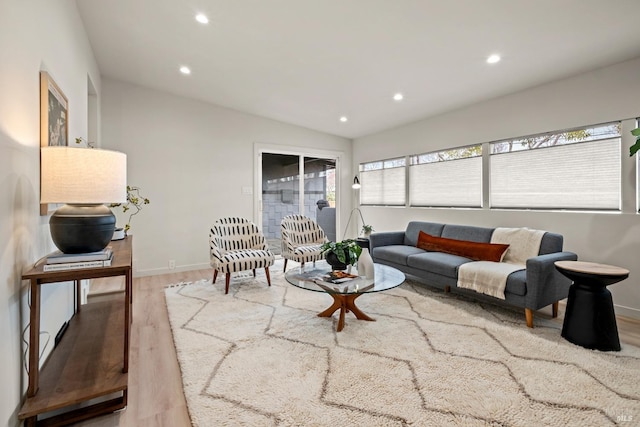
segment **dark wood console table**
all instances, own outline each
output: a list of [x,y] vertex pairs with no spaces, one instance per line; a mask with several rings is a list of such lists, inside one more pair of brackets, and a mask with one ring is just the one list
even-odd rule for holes
[[[104,267],[43,272],[46,257],[37,262],[33,268],[23,274],[22,279],[30,281],[30,324],[28,360],[29,374],[27,398],[18,415],[19,419],[25,419],[25,426],[45,425],[50,426],[61,426],[125,408],[127,404],[127,390],[130,330],[132,311],[132,236],[123,240],[110,242],[114,255],[111,266]],[[67,281],[75,281],[75,301],[74,314],[70,321],[66,332],[40,370],[39,366],[40,340],[40,321],[41,303],[41,285]],[[80,280],[114,276],[125,276],[125,293],[123,298],[81,305],[80,296]],[[56,410],[54,415],[46,414]]]

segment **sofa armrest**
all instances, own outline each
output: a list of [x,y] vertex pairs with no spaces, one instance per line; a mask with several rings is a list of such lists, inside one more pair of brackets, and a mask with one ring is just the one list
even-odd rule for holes
[[572,282],[558,271],[555,267],[554,262],[564,260],[577,260],[577,255],[572,252],[565,251],[542,255],[528,259],[526,263],[526,274],[527,292],[525,296],[525,306],[530,309],[537,310],[548,305],[567,297],[569,288]]
[[404,231],[398,231],[394,232],[378,232],[374,233],[369,236],[369,249],[372,254],[374,247],[386,246],[391,245],[400,245],[404,244],[404,238],[405,234]]

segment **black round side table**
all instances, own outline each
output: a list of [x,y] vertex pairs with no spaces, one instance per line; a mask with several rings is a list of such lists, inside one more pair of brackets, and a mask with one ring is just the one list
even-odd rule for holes
[[369,240],[370,239],[366,238],[359,237],[355,239],[356,243],[357,244],[362,248],[364,249],[365,248],[369,249]]
[[557,270],[574,282],[570,287],[562,331],[562,337],[575,344],[586,348],[604,351],[621,351],[613,303],[611,294],[607,286],[626,279],[629,275],[629,271],[619,267],[588,262],[574,261],[556,261],[555,265]]

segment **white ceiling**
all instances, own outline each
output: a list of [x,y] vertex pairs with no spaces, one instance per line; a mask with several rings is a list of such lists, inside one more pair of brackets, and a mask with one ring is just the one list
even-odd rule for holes
[[[76,0],[103,77],[132,83],[352,139],[515,91],[640,56],[640,0],[107,0]],[[495,65],[486,64],[485,58],[492,53],[501,53],[503,60]],[[197,23],[193,17],[200,11],[210,18],[208,26]],[[184,76],[177,70],[182,64],[191,67],[192,75]],[[402,103],[391,100],[396,91],[406,95]],[[338,120],[343,114],[350,119],[344,124]]]

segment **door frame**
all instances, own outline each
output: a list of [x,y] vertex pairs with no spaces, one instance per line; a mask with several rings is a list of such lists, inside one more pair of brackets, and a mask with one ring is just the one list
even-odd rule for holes
[[[262,153],[290,155],[308,157],[312,157],[335,160],[336,164],[336,171],[335,175],[336,183],[336,231],[340,229],[341,224],[339,210],[343,202],[341,187],[341,171],[343,160],[345,153],[340,151],[319,149],[314,148],[255,142],[254,145],[254,203],[253,210],[254,222],[262,230]],[[304,179],[300,179],[299,184],[300,194],[304,194]],[[299,165],[299,173],[301,173],[302,165]]]

